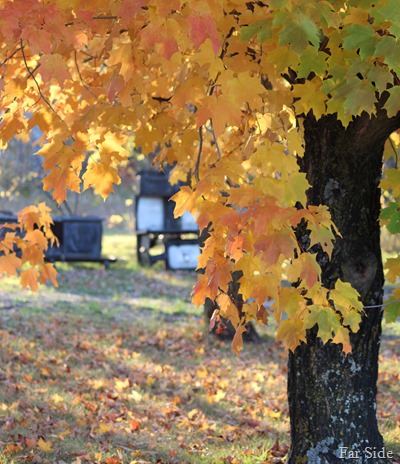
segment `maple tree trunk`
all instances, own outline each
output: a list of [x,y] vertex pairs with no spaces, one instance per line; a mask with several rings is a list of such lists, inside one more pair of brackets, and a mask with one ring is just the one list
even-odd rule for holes
[[[349,459],[354,463],[380,463],[391,462],[378,429],[376,410],[378,359],[381,331],[383,288],[384,280],[380,244],[380,193],[379,184],[381,176],[384,141],[399,124],[378,111],[378,116],[371,119],[366,115],[361,115],[345,129],[335,116],[325,116],[317,122],[312,115],[304,119],[305,139],[305,156],[299,162],[312,187],[307,193],[308,203],[313,205],[324,204],[329,206],[334,221],[344,238],[336,240],[331,262],[323,253],[318,252],[318,260],[322,268],[322,279],[325,286],[331,289],[338,278],[351,283],[360,293],[365,306],[379,306],[366,309],[359,332],[351,335],[352,353],[347,356],[341,351],[341,345],[328,344],[323,346],[312,329],[308,335],[308,344],[302,343],[294,352],[289,354],[288,367],[288,395],[291,425],[291,447],[288,459],[288,464],[307,464],[341,463]],[[307,247],[307,232],[300,232],[303,245]]]

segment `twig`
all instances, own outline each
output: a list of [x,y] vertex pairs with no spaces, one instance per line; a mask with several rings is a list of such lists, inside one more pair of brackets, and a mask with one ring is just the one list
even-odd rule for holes
[[95,20],[113,20],[118,19],[118,16],[115,16],[100,15],[96,16],[93,16],[92,19]]
[[[73,212],[69,206],[67,201],[65,200],[64,202],[58,205],[57,203],[57,207],[62,210],[64,208],[65,208],[68,214],[72,216],[73,214]],[[42,190],[44,191],[43,192],[52,202],[56,203],[56,202],[51,194],[47,191]]]
[[21,50],[21,48],[17,48],[15,51],[2,62],[1,61],[0,66],[2,66],[9,60],[19,51]]
[[367,309],[371,309],[385,307],[397,302],[400,301],[400,298],[398,298],[389,302],[380,304],[381,305],[375,305],[365,306],[362,308]]
[[[32,71],[29,67],[27,63],[26,57],[24,52],[24,48],[23,44],[22,39],[20,39],[21,49],[24,62],[26,68],[30,76],[34,81],[37,87],[39,94],[41,98],[57,116],[62,120],[51,104],[43,94],[41,90],[40,86],[35,77]],[[36,66],[35,71],[37,68]]]
[[[7,251],[10,253],[15,253],[15,250],[4,243],[2,238],[1,243],[1,248],[3,248],[3,250],[0,251],[5,254],[4,249],[9,250]],[[4,228],[13,230],[12,228],[13,224],[4,223],[0,226],[0,230]],[[21,224],[17,223],[19,224],[15,225],[14,230],[16,229],[20,229],[21,231]],[[7,231],[6,230],[5,235],[11,232]]]
[[90,94],[96,98],[96,95],[89,89],[87,85],[84,81],[80,71],[80,69],[78,65],[77,58],[77,53],[75,50],[74,55],[74,60],[79,77],[83,86]]
[[212,137],[216,147],[218,157],[219,161],[222,157],[220,149],[215,133],[213,126],[212,118],[210,118],[210,126],[208,129],[206,126],[206,130],[211,133]]
[[200,180],[199,173],[200,166],[200,162],[203,146],[203,126],[200,126],[199,129],[199,147],[196,164],[195,166],[194,175],[197,182],[201,181]]
[[395,154],[395,168],[398,169],[398,153],[395,146],[394,145],[393,141],[389,136],[389,141],[392,148]]

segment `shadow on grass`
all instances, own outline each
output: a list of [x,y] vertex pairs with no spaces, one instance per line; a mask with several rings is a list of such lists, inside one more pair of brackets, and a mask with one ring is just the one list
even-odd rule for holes
[[[105,462],[109,456],[121,456],[128,462],[135,458],[148,462],[215,462],[247,446],[256,452],[261,443],[272,444],[278,436],[285,436],[285,422],[279,415],[267,426],[262,417],[278,413],[276,406],[283,404],[281,399],[274,404],[266,402],[268,385],[265,379],[282,377],[279,357],[274,356],[272,342],[266,338],[265,347],[247,351],[242,358],[235,358],[228,346],[206,343],[200,318],[159,312],[152,308],[145,310],[138,308],[128,311],[125,306],[93,311],[86,303],[68,304],[64,302],[63,306],[26,307],[2,311],[0,315],[1,346],[0,439],[3,454],[10,464],[14,456],[51,462],[81,457],[83,462]],[[259,365],[260,356],[265,359],[269,352],[272,365]],[[275,394],[282,397],[282,384]],[[265,387],[259,388],[264,379]]]

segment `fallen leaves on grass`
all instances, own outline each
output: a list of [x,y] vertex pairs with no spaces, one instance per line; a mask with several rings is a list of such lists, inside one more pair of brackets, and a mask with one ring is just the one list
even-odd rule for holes
[[[30,298],[3,294],[3,301],[7,303],[0,315],[0,464],[27,462],[39,464],[211,464],[240,464],[250,462],[262,464],[283,464],[288,451],[289,429],[286,390],[286,354],[273,342],[272,331],[263,333],[263,343],[254,347],[246,345],[240,357],[235,356],[230,345],[206,338],[205,324],[182,299],[183,294],[189,295],[191,282],[177,273],[125,271],[117,270],[107,273],[96,268],[64,271],[59,292],[49,291]],[[398,367],[400,348],[394,337],[382,343],[378,411],[381,428],[394,445],[400,436],[400,397]],[[175,304],[184,314],[172,310]]]
[[127,313],[121,322],[115,317],[108,319],[95,314],[83,316],[78,312],[64,314],[62,308],[50,311],[16,312],[0,325],[0,359],[2,370],[0,398],[0,449],[10,464],[14,459],[45,464],[54,462],[110,464],[125,463],[210,463],[210,455],[222,464],[227,456],[233,456],[241,462],[242,448],[246,446],[253,456],[265,455],[278,436],[287,441],[288,421],[284,386],[285,374],[282,367],[286,355],[271,341],[265,342],[263,358],[269,361],[261,363],[259,349],[253,351],[251,347],[237,359],[228,345],[206,341],[200,318],[191,316],[169,323],[155,324],[152,318],[137,320],[137,313],[127,325]]

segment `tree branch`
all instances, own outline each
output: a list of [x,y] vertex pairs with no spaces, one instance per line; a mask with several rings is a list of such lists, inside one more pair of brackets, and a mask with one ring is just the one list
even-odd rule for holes
[[95,20],[113,20],[118,19],[118,16],[114,16],[110,15],[109,16],[105,15],[99,15],[97,16],[93,16],[92,19]]
[[80,71],[80,69],[78,65],[77,58],[77,53],[75,50],[74,55],[74,60],[79,77],[83,86],[90,94],[96,98],[96,95],[89,89],[87,85],[84,81]]
[[201,181],[200,180],[199,173],[201,156],[202,152],[203,144],[203,126],[200,126],[199,129],[199,148],[198,152],[197,159],[194,172],[194,176],[197,182]]
[[206,130],[211,133],[212,137],[216,147],[218,158],[220,160],[222,156],[221,153],[217,138],[216,139],[215,131],[214,131],[212,119],[210,117],[210,126],[208,129],[206,126]]
[[[32,71],[29,67],[26,58],[24,51],[24,46],[21,38],[20,40],[21,50],[23,58],[24,63],[27,71],[29,75],[34,81],[37,87],[40,97],[49,107],[57,116],[61,119],[61,118],[57,113],[51,104],[43,94],[41,90],[40,86],[35,77]],[[35,71],[37,68],[36,66]]]
[[398,153],[396,148],[394,144],[392,139],[389,136],[389,141],[392,148],[394,152],[395,156],[395,168],[398,169]]
[[5,59],[4,61],[0,63],[0,66],[2,66],[14,56],[17,52],[21,50],[20,46],[19,48],[16,49],[11,55],[6,58]]

